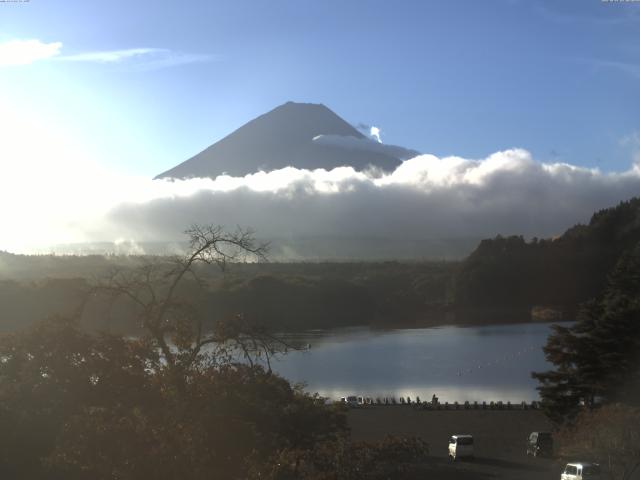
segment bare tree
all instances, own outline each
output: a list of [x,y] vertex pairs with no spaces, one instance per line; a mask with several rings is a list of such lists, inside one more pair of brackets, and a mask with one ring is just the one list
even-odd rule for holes
[[179,378],[202,358],[204,347],[209,346],[209,357],[215,361],[223,358],[227,360],[235,353],[240,353],[252,366],[258,357],[264,358],[270,371],[270,358],[277,352],[291,347],[265,329],[246,320],[240,312],[235,318],[219,321],[211,329],[205,329],[202,317],[193,305],[193,292],[189,292],[190,299],[185,298],[184,292],[188,283],[203,291],[206,285],[198,272],[197,265],[214,265],[224,271],[231,262],[248,261],[265,261],[268,245],[255,240],[253,231],[239,228],[230,233],[219,226],[206,226],[194,225],[185,232],[189,239],[189,252],[184,256],[161,260],[144,260],[137,268],[115,271],[107,279],[97,282],[93,291],[97,295],[106,295],[113,301],[124,298],[135,304],[139,326],[147,333],[153,345],[159,349],[165,367]]

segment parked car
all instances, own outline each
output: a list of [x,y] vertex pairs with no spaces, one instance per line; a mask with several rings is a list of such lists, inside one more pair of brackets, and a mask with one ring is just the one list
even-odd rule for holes
[[527,442],[526,455],[530,455],[534,457],[543,456],[549,457],[552,456],[553,450],[553,439],[550,432],[532,432],[529,437]]
[[598,480],[601,478],[599,465],[594,463],[568,463],[561,475],[561,480]]
[[451,461],[455,461],[459,458],[468,458],[472,459],[474,456],[474,440],[472,435],[454,435],[449,438],[448,454]]
[[348,396],[346,397],[341,397],[341,401],[351,408],[355,408],[359,406],[358,404],[358,400],[356,396]]

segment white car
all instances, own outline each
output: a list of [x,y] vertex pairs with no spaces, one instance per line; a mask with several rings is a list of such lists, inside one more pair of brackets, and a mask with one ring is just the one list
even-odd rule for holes
[[448,452],[449,458],[453,461],[459,458],[468,458],[472,459],[474,456],[474,441],[472,435],[454,435],[449,438]]
[[348,406],[352,408],[355,408],[359,406],[358,399],[356,396],[348,396],[346,397],[341,397],[340,401]]
[[599,465],[594,463],[568,463],[561,475],[561,480],[584,480],[591,479],[595,480],[601,478]]

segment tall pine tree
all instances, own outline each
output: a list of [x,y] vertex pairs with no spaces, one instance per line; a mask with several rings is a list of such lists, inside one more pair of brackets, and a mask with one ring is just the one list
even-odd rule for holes
[[555,325],[544,349],[546,358],[556,367],[553,371],[535,372],[531,375],[539,381],[539,390],[542,400],[542,405],[549,417],[558,422],[570,419],[579,411],[582,401],[587,408],[599,402],[619,402],[631,405],[640,405],[640,242],[634,248],[622,256],[609,276],[606,289],[600,297],[583,305],[576,323],[570,327]]

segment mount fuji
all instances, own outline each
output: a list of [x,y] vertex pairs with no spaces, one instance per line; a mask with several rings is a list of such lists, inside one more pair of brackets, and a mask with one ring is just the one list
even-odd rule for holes
[[322,168],[328,170],[342,166],[349,166],[359,171],[372,167],[391,172],[404,160],[417,156],[419,152],[401,147],[383,144],[363,134],[324,105],[319,104],[287,102],[245,124],[230,134],[189,159],[155,177],[179,179],[196,178],[215,178],[220,175],[243,176],[261,171],[270,171],[288,167],[312,170]]

